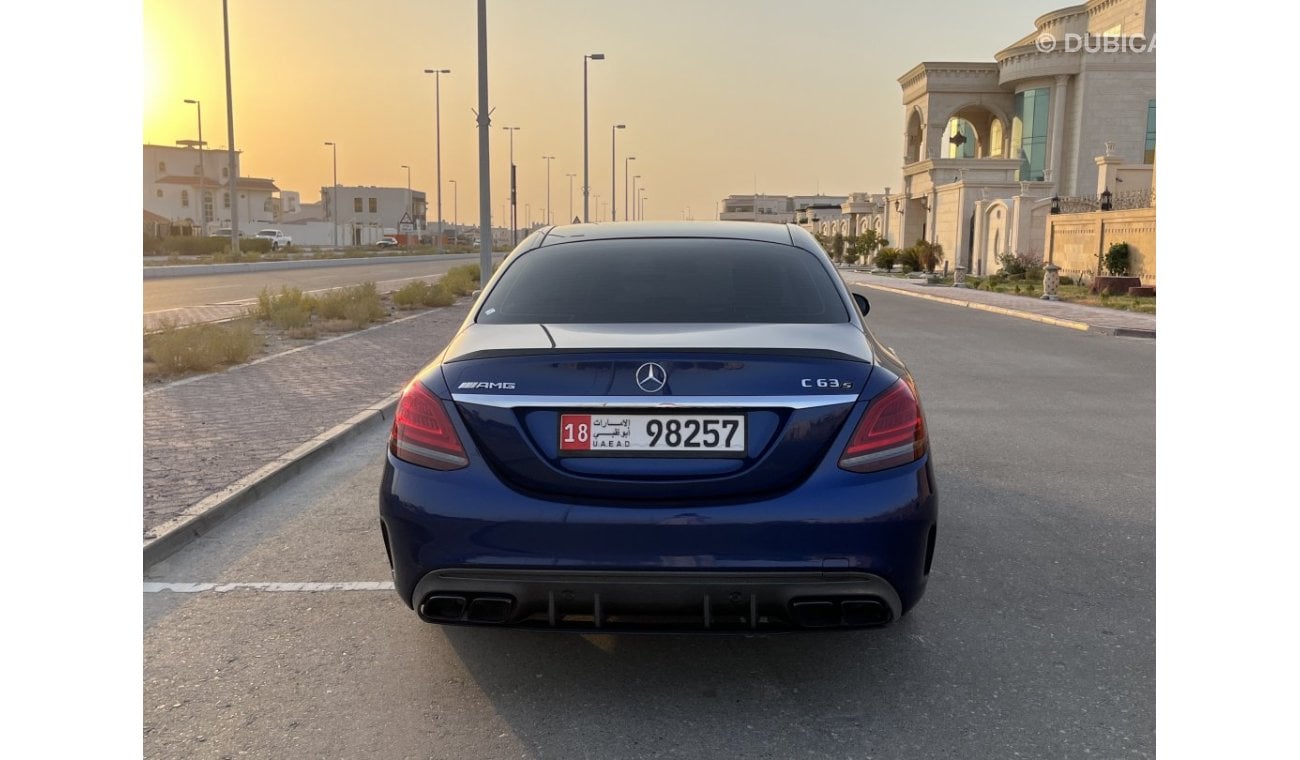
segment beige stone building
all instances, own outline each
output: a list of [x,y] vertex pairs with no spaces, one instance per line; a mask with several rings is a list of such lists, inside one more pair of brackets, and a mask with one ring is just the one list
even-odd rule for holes
[[[903,160],[901,188],[884,199],[891,242],[904,247],[922,239],[942,244],[947,261],[978,275],[998,271],[1000,255],[1010,253],[1049,258],[1049,220],[1054,210],[1093,213],[1099,206],[1101,193],[1109,191],[1113,210],[1147,208],[1154,200],[1156,66],[1155,0],[1091,0],[1038,17],[1034,31],[994,55],[994,62],[922,62],[899,78],[903,105]],[[1154,214],[1152,210],[1149,251],[1143,251],[1154,277]]]

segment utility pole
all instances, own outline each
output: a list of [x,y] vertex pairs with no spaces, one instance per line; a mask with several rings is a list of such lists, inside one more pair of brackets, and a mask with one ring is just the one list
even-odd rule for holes
[[240,252],[239,240],[238,201],[237,193],[239,173],[237,151],[235,146],[229,32],[228,13],[228,0],[222,0],[225,59],[226,90],[228,133],[229,170],[230,178],[228,187],[231,198],[231,251],[233,256],[238,256]]
[[544,156],[542,157],[547,163],[547,190],[546,213],[543,220],[543,224],[550,224],[553,216],[553,210],[551,204],[551,174],[550,176],[551,161],[556,157],[552,156]]
[[566,220],[566,224],[571,222],[574,218],[573,203],[573,181],[577,174],[574,173],[566,173],[566,175],[569,179],[569,207],[568,216]]
[[490,158],[489,153],[490,131],[490,114],[488,109],[487,36],[486,28],[487,20],[486,0],[478,0],[477,14],[478,24],[478,107],[477,118],[479,133],[480,235],[480,288],[486,283],[492,271],[492,244],[490,186]]

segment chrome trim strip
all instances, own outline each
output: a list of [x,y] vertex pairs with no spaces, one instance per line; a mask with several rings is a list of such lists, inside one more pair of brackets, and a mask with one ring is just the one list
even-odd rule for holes
[[858,398],[856,394],[771,396],[552,396],[452,393],[452,399],[456,402],[506,408],[531,407],[545,407],[571,409],[582,408],[636,408],[655,409],[718,408],[752,408],[771,407],[803,409],[854,403]]

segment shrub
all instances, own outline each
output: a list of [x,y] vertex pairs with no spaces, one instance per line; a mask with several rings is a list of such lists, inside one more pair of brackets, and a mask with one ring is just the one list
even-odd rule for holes
[[216,255],[228,249],[230,240],[226,238],[187,236],[173,236],[162,239],[162,251],[171,252],[183,255]]
[[932,273],[945,256],[941,245],[920,239],[911,248],[915,253],[915,257],[918,264],[917,269],[923,269],[928,272]]
[[359,285],[329,291],[317,299],[317,310],[323,320],[346,321],[358,329],[383,318],[385,314],[381,299],[373,282],[367,282]]
[[284,286],[278,294],[272,294],[268,287],[259,294],[258,304],[253,313],[260,321],[268,321],[283,329],[300,329],[309,325],[312,313],[317,309],[317,302],[312,296],[304,294],[299,288]]
[[1060,276],[1059,281],[1061,285],[1074,285],[1074,279],[1069,276]]
[[471,295],[478,287],[480,269],[476,263],[453,268],[440,279],[439,283],[447,290],[457,296]]
[[401,308],[415,308],[419,306],[434,307],[448,306],[455,302],[456,295],[441,284],[433,284],[418,280],[409,283],[392,295],[394,303]]
[[164,252],[163,243],[163,239],[157,236],[145,234],[143,240],[143,255],[157,255]]
[[145,337],[146,358],[154,363],[159,373],[169,375],[198,371],[209,371],[223,365],[239,364],[246,361],[264,345],[264,339],[255,333],[251,321],[243,320],[237,322],[205,324],[182,327],[167,324],[158,332]]
[[1114,276],[1125,276],[1129,274],[1130,260],[1130,246],[1125,242],[1119,242],[1111,245],[1104,256],[1104,265],[1109,275]]
[[888,271],[892,269],[895,263],[899,259],[900,253],[899,249],[888,247],[880,249],[875,256],[875,265],[880,268]]
[[998,260],[1001,266],[1001,273],[1009,275],[1028,275],[1033,268],[1038,271],[1038,279],[1041,279],[1041,273],[1042,261],[1041,256],[1030,253],[1019,253],[1013,254],[1009,252],[999,255]]
[[921,269],[921,263],[917,254],[915,247],[910,247],[901,251],[900,250],[897,262],[902,268],[904,272],[911,272]]

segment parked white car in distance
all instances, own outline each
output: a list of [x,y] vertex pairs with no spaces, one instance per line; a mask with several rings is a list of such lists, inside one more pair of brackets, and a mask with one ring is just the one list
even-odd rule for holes
[[292,239],[280,230],[276,229],[263,229],[258,232],[255,237],[264,239],[268,239],[272,241],[272,250],[278,250],[292,245]]

